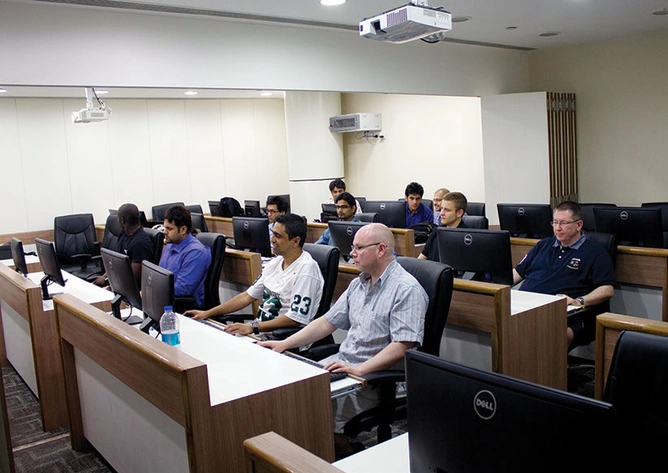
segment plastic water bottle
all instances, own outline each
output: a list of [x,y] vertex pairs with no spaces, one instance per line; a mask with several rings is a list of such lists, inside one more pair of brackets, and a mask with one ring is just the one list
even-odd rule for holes
[[179,319],[173,311],[172,306],[164,306],[164,312],[160,320],[160,329],[162,341],[172,346],[180,347],[180,328]]

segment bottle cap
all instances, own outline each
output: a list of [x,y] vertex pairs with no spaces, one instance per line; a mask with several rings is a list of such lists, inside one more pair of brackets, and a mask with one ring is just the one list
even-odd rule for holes
[[172,311],[173,311],[173,307],[170,305],[166,306],[164,306],[164,310],[165,312]]

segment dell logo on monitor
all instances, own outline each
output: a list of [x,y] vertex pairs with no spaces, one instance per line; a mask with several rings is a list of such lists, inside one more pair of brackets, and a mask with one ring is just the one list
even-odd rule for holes
[[473,242],[473,236],[470,234],[466,234],[464,237],[464,243],[468,246],[470,246]]
[[627,211],[621,211],[620,214],[620,219],[624,221],[628,219],[629,216]]
[[248,221],[244,221],[243,226],[244,229],[247,230],[248,230],[249,226],[249,222]]
[[489,390],[483,390],[478,392],[474,398],[474,409],[476,413],[481,419],[485,420],[489,420],[495,415],[496,411],[496,400],[494,396]]
[[352,227],[347,227],[346,229],[346,233],[348,236],[352,236],[353,235],[353,231]]
[[517,209],[518,215],[523,216],[525,212],[525,209],[521,207]]

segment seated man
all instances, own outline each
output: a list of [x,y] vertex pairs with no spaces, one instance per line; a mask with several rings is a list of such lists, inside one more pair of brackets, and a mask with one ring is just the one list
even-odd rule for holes
[[436,225],[440,225],[441,221],[440,213],[441,209],[441,203],[444,195],[450,192],[447,188],[439,188],[434,192],[433,199],[433,223]]
[[[348,192],[339,193],[335,198],[336,208],[339,221],[346,221],[359,222],[360,220],[355,217],[357,207],[355,198]],[[330,245],[330,231],[328,227],[316,242],[318,244]]]
[[[323,202],[325,204],[331,204],[336,203],[336,197],[342,193],[346,191],[346,184],[342,179],[338,178],[333,180],[329,183],[329,190],[331,194],[331,198]],[[358,201],[355,199],[356,213],[362,213],[362,209]]]
[[[321,362],[326,370],[362,376],[375,371],[389,369],[400,365],[407,350],[417,346],[422,342],[424,333],[424,319],[429,300],[427,295],[419,283],[394,260],[394,238],[389,229],[380,223],[372,223],[361,228],[355,235],[352,255],[355,265],[363,272],[350,285],[328,312],[294,335],[282,341],[259,343],[278,352],[310,344],[325,337],[338,329],[347,330],[347,336],[340,346],[339,352]],[[357,414],[378,405],[378,393],[376,389],[367,388],[333,400],[334,419],[338,454],[343,455],[352,453],[347,437],[342,433],[345,423]]]
[[[141,272],[143,260],[151,260],[153,253],[153,245],[149,235],[144,230],[140,223],[140,216],[139,211],[136,205],[131,203],[125,203],[118,210],[118,220],[122,230],[119,235],[118,242],[118,248],[109,248],[112,250],[129,256],[133,272],[140,286],[141,284]],[[105,273],[94,280],[94,284],[103,287],[109,284]]]
[[176,205],[169,208],[165,214],[164,221],[164,229],[166,245],[162,253],[159,266],[168,270],[174,274],[174,293],[176,297],[183,296],[194,296],[196,306],[202,307],[204,303],[205,291],[204,285],[205,279],[211,260],[211,250],[203,244],[192,235],[192,224],[190,211],[182,206]]
[[423,204],[421,202],[424,192],[423,186],[416,182],[410,182],[405,189],[406,207],[406,228],[409,228],[414,225],[424,222],[433,223],[433,211]]
[[288,204],[286,200],[279,196],[274,196],[267,199],[266,206],[266,211],[269,222],[269,231],[270,237],[274,226],[277,216],[286,214],[288,208]]
[[257,317],[250,324],[236,323],[226,326],[226,332],[237,334],[247,334],[271,331],[284,327],[294,327],[309,323],[317,312],[321,298],[324,281],[318,265],[308,252],[303,251],[306,234],[306,224],[301,216],[294,214],[286,214],[277,216],[271,239],[272,251],[276,256],[264,268],[262,274],[248,290],[207,311],[188,311],[184,314],[200,320],[210,317],[234,313],[246,307],[256,300],[262,300]]
[[[440,221],[441,225],[450,228],[467,228],[462,219],[468,204],[465,196],[459,192],[449,192],[444,196],[440,205],[441,209],[440,216]],[[437,235],[438,231],[433,230],[429,236],[422,253],[417,257],[421,259],[427,259],[438,262],[440,261]]]
[[[569,305],[597,306],[606,302],[614,296],[615,274],[611,258],[607,251],[598,243],[587,240],[585,234],[581,232],[583,224],[582,215],[579,205],[575,202],[564,201],[555,208],[552,223],[554,236],[539,241],[514,269],[514,284],[524,281],[519,290],[556,295],[564,295]],[[567,335],[570,348],[590,343],[595,338],[595,321],[596,311],[585,311],[568,317]]]

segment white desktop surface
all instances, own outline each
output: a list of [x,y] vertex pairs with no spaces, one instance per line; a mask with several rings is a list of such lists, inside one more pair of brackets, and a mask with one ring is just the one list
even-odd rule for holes
[[408,434],[404,433],[387,441],[369,448],[363,451],[351,456],[333,463],[334,466],[347,473],[410,473],[410,467],[408,439]]
[[556,296],[516,290],[511,290],[511,315],[513,315],[536,308],[541,306],[564,298],[563,296]]
[[[48,286],[49,294],[52,295],[68,293],[89,304],[106,301],[111,301],[114,296],[113,292],[97,286],[79,278],[65,271],[62,271],[66,283],[64,287],[57,284],[53,283]],[[39,286],[41,278],[45,275],[42,271],[28,274],[29,279]],[[43,311],[50,311],[54,310],[53,299],[43,301]]]

